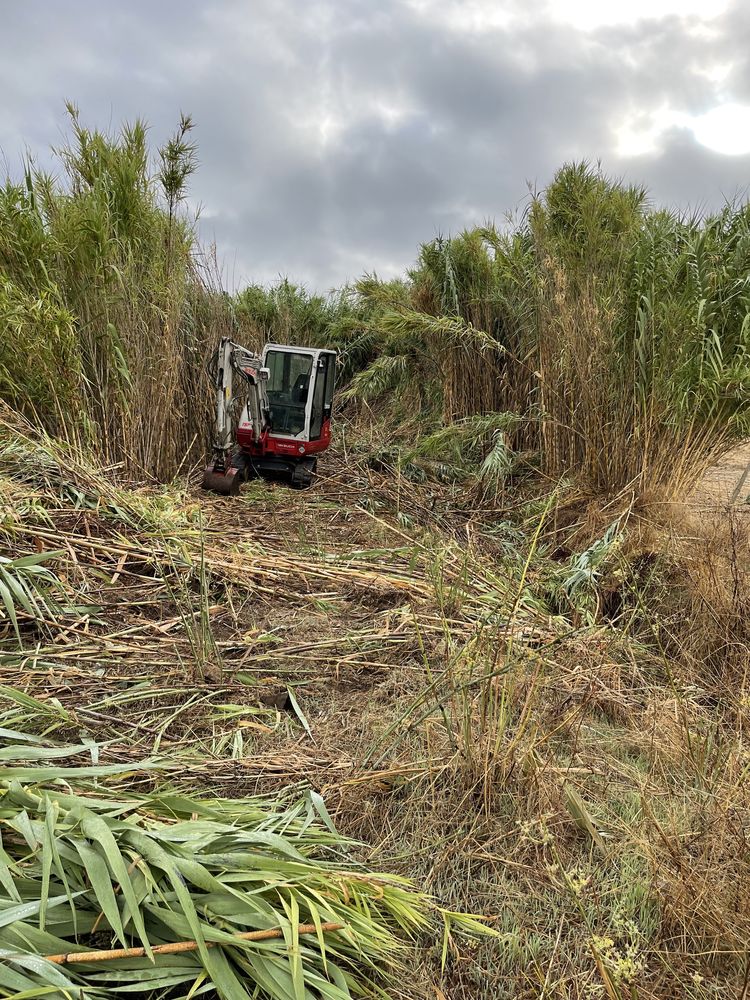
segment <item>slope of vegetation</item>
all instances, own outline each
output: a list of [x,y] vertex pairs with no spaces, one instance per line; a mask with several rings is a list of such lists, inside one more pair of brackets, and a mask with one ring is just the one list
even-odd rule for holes
[[[34,175],[5,189],[0,225],[0,730],[0,996],[21,997],[409,997],[708,998],[743,994],[750,968],[747,746],[750,585],[747,506],[722,509],[687,495],[703,471],[748,428],[748,207],[736,206],[711,219],[678,218],[649,208],[643,195],[582,166],[565,167],[516,227],[503,233],[487,228],[427,244],[404,280],[382,282],[372,275],[332,296],[313,295],[287,281],[228,297],[214,291],[179,205],[195,159],[187,120],[151,167],[140,125],[114,139],[84,130],[75,116],[65,184]],[[274,340],[333,346],[341,353],[336,442],[313,489],[304,494],[256,481],[232,501],[200,495],[191,469],[209,431],[204,364],[219,334],[230,331],[250,346]],[[39,366],[23,365],[18,343],[38,353]]]

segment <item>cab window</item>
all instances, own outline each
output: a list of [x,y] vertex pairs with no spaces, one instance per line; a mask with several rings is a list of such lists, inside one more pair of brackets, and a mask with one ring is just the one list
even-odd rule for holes
[[269,370],[269,376],[266,388],[270,406],[272,427],[275,432],[290,435],[298,435],[305,430],[305,410],[311,378],[312,357],[307,354],[271,350],[266,353],[265,365]]

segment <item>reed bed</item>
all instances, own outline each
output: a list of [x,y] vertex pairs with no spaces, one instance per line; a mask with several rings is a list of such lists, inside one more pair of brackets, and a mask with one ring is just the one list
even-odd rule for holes
[[[0,196],[0,320],[15,331],[13,343],[0,343],[0,815],[1,994],[7,996],[227,997],[574,998],[708,1000],[747,993],[750,871],[746,844],[750,565],[743,511],[685,504],[703,469],[747,429],[747,206],[699,220],[651,210],[642,191],[613,182],[584,165],[567,166],[506,233],[484,228],[427,244],[406,278],[384,283],[372,275],[327,298],[290,284],[220,295],[179,206],[195,159],[188,118],[150,165],[141,125],[109,137],[85,130],[73,108],[65,185],[32,175]],[[311,492],[254,482],[232,501],[200,495],[195,468],[209,427],[204,361],[214,336],[225,331],[258,347],[268,338],[337,348],[341,374],[337,442]]]
[[111,136],[85,127],[75,107],[69,106],[69,139],[56,151],[57,172],[40,174],[29,161],[23,182],[7,181],[0,191],[0,321],[6,334],[0,339],[0,397],[21,413],[106,466],[117,464],[139,477],[167,478],[204,450],[210,419],[210,388],[205,366],[219,335],[231,325],[231,317],[215,278],[216,269],[196,244],[191,221],[181,209],[195,161],[191,119],[183,117],[173,137],[153,155],[148,148],[146,124],[138,120]]
[[[402,425],[401,446],[437,427],[456,425],[455,443],[461,443],[460,425],[469,417],[517,416],[506,442],[511,453],[534,453],[536,463],[552,480],[571,475],[597,496],[628,490],[639,499],[680,497],[733,442],[750,433],[746,343],[750,305],[745,285],[748,257],[748,207],[737,202],[711,218],[670,212],[650,206],[645,190],[613,181],[585,163],[564,165],[547,188],[534,197],[523,216],[501,230],[485,226],[425,244],[399,295],[369,278],[358,285],[365,315],[351,313],[351,323],[369,336],[369,365],[357,372],[348,390],[350,397],[387,406],[388,424]],[[482,458],[490,458],[497,440],[488,426]],[[420,408],[432,417],[421,422],[403,418]],[[477,457],[467,453],[463,465],[477,471]]]

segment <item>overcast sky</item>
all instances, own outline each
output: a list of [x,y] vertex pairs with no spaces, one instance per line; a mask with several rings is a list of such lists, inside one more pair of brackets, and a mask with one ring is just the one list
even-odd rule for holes
[[216,241],[228,286],[289,276],[321,291],[371,270],[390,277],[413,262],[420,242],[523,208],[530,185],[543,187],[566,159],[600,159],[607,172],[645,183],[658,203],[716,208],[750,183],[750,4],[741,0],[244,0],[5,0],[0,35],[0,146],[9,170],[16,174],[25,148],[47,165],[47,146],[62,142],[66,98],[78,104],[84,124],[111,128],[139,116],[147,120],[155,147],[169,135],[183,110],[195,118],[201,166],[191,185],[191,204],[201,206],[200,232],[204,241]]

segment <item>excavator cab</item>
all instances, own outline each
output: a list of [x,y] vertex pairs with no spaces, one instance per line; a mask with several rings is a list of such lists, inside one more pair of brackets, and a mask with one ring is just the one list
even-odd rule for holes
[[216,429],[213,460],[204,472],[203,487],[215,492],[236,494],[241,481],[255,474],[281,475],[299,489],[310,485],[318,457],[329,445],[335,375],[336,352],[325,349],[308,348],[268,343],[259,357],[224,337],[220,344],[216,364]]
[[[270,413],[270,437],[276,439],[288,438],[312,443],[321,441],[324,433],[324,424],[330,422],[335,372],[335,352],[318,349],[306,349],[268,343],[263,352],[263,365],[269,372],[266,388]],[[316,449],[306,448],[308,453]]]

